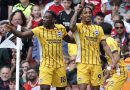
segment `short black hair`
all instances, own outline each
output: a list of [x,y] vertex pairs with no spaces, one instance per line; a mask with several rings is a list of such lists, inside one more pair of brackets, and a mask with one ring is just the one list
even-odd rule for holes
[[120,0],[111,0],[110,3],[111,6],[115,5],[116,6],[120,6],[121,2]]
[[105,22],[101,22],[99,25],[101,26],[104,32],[104,34],[108,34],[106,35],[111,34],[112,26],[111,24]]
[[44,13],[50,13],[53,17],[53,18],[57,19],[57,15],[52,11],[50,10],[48,10]]
[[123,25],[123,27],[125,27],[124,22],[121,20],[116,20],[114,24],[115,27],[115,24],[119,23]]
[[103,17],[104,19],[105,15],[105,14],[101,12],[98,12],[95,17],[98,16]]
[[8,81],[14,83],[15,85],[16,79],[15,77],[11,77]]

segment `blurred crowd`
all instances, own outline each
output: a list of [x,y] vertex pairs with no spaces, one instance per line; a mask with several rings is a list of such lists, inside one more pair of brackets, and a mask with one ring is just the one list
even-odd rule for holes
[[[16,27],[19,25],[23,26],[23,27],[31,30],[32,29],[38,26],[41,26],[43,21],[42,17],[47,10],[51,10],[57,15],[56,19],[57,17],[56,23],[61,24],[65,26],[68,33],[72,34],[69,27],[70,25],[70,21],[75,11],[75,9],[78,4],[85,5],[89,7],[93,10],[93,14],[92,21],[93,23],[102,27],[107,37],[108,33],[111,37],[115,38],[118,43],[121,50],[121,57],[125,59],[123,60],[129,61],[130,57],[130,4],[130,0],[0,0],[0,43],[2,43],[13,33],[7,32],[5,31],[3,27],[5,24],[9,24]],[[38,40],[34,35],[33,37],[23,38],[22,39],[22,49],[20,53],[21,58],[20,61],[20,89],[18,90],[39,90],[40,86],[38,82],[39,67],[41,60],[40,62],[41,54],[41,47]],[[16,49],[14,48],[0,48],[0,90],[15,90],[15,86],[16,84],[15,82],[16,78]],[[77,52],[77,46],[75,42],[75,44],[67,43],[67,42],[63,40],[62,42],[62,46],[65,64],[66,64],[66,73],[67,77],[68,85],[65,90],[79,90],[77,83],[76,76],[77,75],[76,62],[75,63]],[[107,61],[105,57],[105,53],[101,47],[100,51],[101,53],[102,68],[104,71],[106,64],[107,66]],[[16,37],[14,36],[9,40],[12,40],[15,44],[16,42]],[[81,18],[82,17],[78,16],[77,22],[80,22]],[[87,90],[91,90],[91,86],[87,86]],[[51,90],[55,90],[54,86]]]

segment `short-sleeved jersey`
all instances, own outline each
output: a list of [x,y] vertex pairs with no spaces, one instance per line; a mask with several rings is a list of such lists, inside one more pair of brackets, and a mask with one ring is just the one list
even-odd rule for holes
[[30,4],[26,7],[25,7],[20,3],[16,4],[13,8],[13,12],[17,10],[21,10],[27,18],[28,17],[31,15],[31,11],[34,4],[32,3],[28,3]]
[[[99,48],[100,42],[101,40],[105,40],[104,32],[103,31],[101,27],[96,25],[90,24],[92,25],[85,25],[82,23],[77,23],[76,26],[77,26],[77,30],[79,35],[80,41],[80,45],[81,49],[80,47],[81,51],[80,49],[81,54],[80,57],[81,55],[80,59],[81,58],[80,62],[83,63],[91,64],[95,64],[97,65],[101,64],[100,59],[100,50],[99,52],[100,46]],[[77,43],[77,40],[76,41]]]
[[45,27],[41,26],[34,28],[32,31],[34,34],[39,40],[41,44],[42,50],[42,65],[44,65],[48,67],[60,67],[64,65],[63,57],[62,52],[62,38],[67,35],[67,34],[66,30],[64,26],[60,24],[55,24],[55,28],[53,29],[46,29]]
[[[120,47],[119,47],[117,42],[111,37],[107,37],[109,38],[106,38],[106,41],[108,45],[109,46],[112,53],[116,52],[116,50],[119,54],[120,56]],[[118,63],[119,66],[125,66],[124,59],[122,58],[121,57]],[[110,57],[107,57],[107,58],[109,65],[111,62],[110,61]]]

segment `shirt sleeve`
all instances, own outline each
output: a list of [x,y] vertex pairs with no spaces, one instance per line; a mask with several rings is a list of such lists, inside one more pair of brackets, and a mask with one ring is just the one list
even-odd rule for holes
[[39,29],[42,27],[37,27],[33,29],[32,30],[33,34],[37,37],[39,34]]
[[103,40],[105,40],[106,39],[103,31],[102,27],[99,26],[99,37],[100,41]]
[[118,51],[117,44],[117,42],[112,38],[108,37],[106,40],[107,43],[112,53],[116,51]]

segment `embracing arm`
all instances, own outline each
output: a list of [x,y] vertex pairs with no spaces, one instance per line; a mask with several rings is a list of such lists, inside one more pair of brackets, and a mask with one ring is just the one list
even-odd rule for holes
[[68,35],[67,35],[62,39],[65,41],[69,43],[71,43],[75,44],[76,43],[74,38]]
[[23,30],[21,31],[25,31],[25,32],[17,31],[16,28],[9,25],[5,25],[4,27],[6,30],[11,32],[18,37],[22,38],[25,37],[30,37],[34,35],[32,31],[28,30],[25,30],[25,28],[20,28]]

